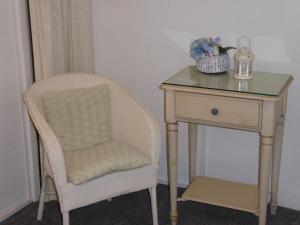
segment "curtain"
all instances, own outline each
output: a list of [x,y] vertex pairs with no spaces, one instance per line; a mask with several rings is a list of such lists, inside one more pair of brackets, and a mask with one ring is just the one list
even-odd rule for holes
[[[90,0],[29,0],[29,6],[31,27],[33,55],[34,60],[35,82],[57,74],[71,72],[92,72],[93,68],[92,36],[91,19],[91,5]],[[53,200],[57,200],[56,192],[52,180],[47,179],[46,201]],[[40,143],[41,176],[43,177],[45,164],[42,144]]]
[[29,0],[30,17],[31,25],[34,62],[35,76],[36,81],[61,73],[72,72],[92,72],[93,68],[91,18],[91,5],[90,0]]

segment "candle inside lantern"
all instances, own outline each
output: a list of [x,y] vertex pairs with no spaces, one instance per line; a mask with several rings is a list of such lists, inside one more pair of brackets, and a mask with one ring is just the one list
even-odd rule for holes
[[[251,79],[253,78],[252,73],[252,67],[253,61],[255,57],[250,48],[250,40],[248,37],[242,36],[244,37],[239,38],[238,45],[238,49],[234,56],[234,78],[241,79]],[[248,41],[248,47],[239,47],[240,42],[242,38],[246,38]]]

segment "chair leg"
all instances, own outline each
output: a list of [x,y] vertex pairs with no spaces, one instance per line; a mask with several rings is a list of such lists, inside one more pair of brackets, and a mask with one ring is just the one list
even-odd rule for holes
[[42,219],[44,207],[45,201],[45,191],[46,187],[47,175],[44,175],[42,180],[42,184],[40,196],[39,205],[38,209],[37,220],[40,221]]
[[62,213],[63,221],[63,225],[69,225],[69,212],[67,211],[68,212],[64,212]]
[[151,201],[152,215],[153,221],[153,225],[158,225],[158,221],[157,204],[157,199],[156,190],[156,186],[154,187],[149,188],[150,195]]

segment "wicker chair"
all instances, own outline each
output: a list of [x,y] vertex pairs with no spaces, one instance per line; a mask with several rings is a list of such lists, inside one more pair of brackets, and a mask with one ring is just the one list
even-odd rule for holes
[[[25,103],[33,123],[39,134],[44,153],[42,161],[43,172],[42,179],[43,177],[38,214],[38,220],[42,219],[44,203],[46,192],[47,179],[52,179],[55,185],[60,205],[60,209],[63,217],[63,225],[69,225],[69,211],[84,206],[100,201],[112,198],[120,195],[145,189],[149,189],[152,208],[153,224],[158,225],[156,193],[157,179],[157,173],[159,164],[160,146],[160,140],[159,127],[157,122],[149,112],[142,106],[127,92],[112,80],[98,76],[89,74],[61,74],[36,83],[24,94]],[[144,154],[148,156],[151,162],[142,167],[123,171],[116,171],[96,178],[81,184],[74,184],[69,181],[64,157],[64,153],[56,135],[49,125],[46,118],[42,98],[45,93],[49,92],[91,87],[102,84],[108,85],[110,92],[112,139],[133,146]]]

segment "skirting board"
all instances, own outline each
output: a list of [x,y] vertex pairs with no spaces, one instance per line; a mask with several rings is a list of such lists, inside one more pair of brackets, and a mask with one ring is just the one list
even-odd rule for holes
[[[187,182],[181,181],[183,180],[178,180],[177,185],[178,183],[178,187],[182,188],[186,188],[187,187],[189,183]],[[168,180],[167,178],[159,177],[158,179],[158,183],[161,184],[168,185]]]
[[28,199],[21,201],[18,203],[13,207],[2,212],[0,212],[0,223],[8,218],[17,212],[22,209],[26,206],[30,204],[32,201]]

